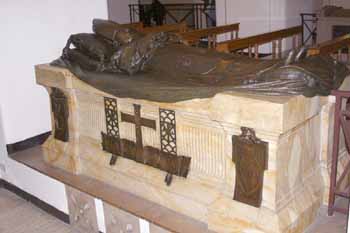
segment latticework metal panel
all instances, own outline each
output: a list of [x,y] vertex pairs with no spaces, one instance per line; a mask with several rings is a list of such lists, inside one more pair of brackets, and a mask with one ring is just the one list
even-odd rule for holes
[[159,109],[160,123],[160,134],[161,150],[164,152],[171,153],[169,154],[177,155],[176,138],[176,126],[175,111],[171,110],[163,109]]
[[119,138],[119,132],[118,115],[117,100],[112,98],[104,97],[105,112],[106,118],[106,125],[107,135],[117,137],[115,138]]

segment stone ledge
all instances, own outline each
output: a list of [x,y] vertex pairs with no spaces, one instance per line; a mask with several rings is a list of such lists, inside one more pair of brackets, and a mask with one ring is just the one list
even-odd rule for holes
[[[63,170],[46,164],[43,158],[43,148],[39,146],[30,149],[12,154],[11,158],[18,162],[23,164],[39,172],[77,189],[103,201],[117,208],[121,209],[138,217],[146,220],[153,224],[175,233],[185,232],[198,233],[214,233],[208,230],[208,226],[206,224],[185,216],[163,207],[157,204],[146,200],[124,191],[83,175],[74,175]],[[160,219],[159,216],[163,216]]]

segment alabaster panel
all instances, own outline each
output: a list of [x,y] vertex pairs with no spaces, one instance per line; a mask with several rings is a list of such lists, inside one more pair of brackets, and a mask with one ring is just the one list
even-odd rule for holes
[[[230,123],[235,125],[249,127],[253,128],[257,130],[264,130],[272,132],[279,132],[283,131],[283,104],[279,103],[272,102],[251,98],[248,96],[241,95],[234,93],[228,94],[218,94],[211,99],[210,112],[210,118],[216,121]],[[227,103],[235,103],[233,104],[225,104]]]
[[[312,118],[297,128],[296,128],[287,134],[282,136],[279,143],[277,155],[277,200],[278,206],[282,206],[299,190],[304,188],[304,182],[310,177],[316,174],[320,175],[320,164],[319,160],[320,148],[320,143],[319,139],[320,131],[320,117],[319,115]],[[320,188],[323,186],[322,181],[318,184]]]
[[177,138],[179,154],[188,156],[189,154],[192,158],[191,163],[191,174],[201,176],[215,178],[218,180],[226,180],[226,169],[228,165],[227,163],[232,163],[225,158],[226,154],[225,153],[226,137],[225,133],[221,130],[206,128],[197,126],[193,126],[187,123],[183,123],[178,125],[178,138]]
[[103,203],[104,212],[104,216],[106,229],[106,233],[141,233],[140,229],[139,218],[131,214],[119,209],[112,206],[106,203]]
[[94,139],[99,140],[101,136],[101,131],[106,130],[106,123],[104,109],[104,104],[103,99],[101,96],[94,94],[89,94],[80,91],[76,91],[76,97],[79,103],[77,109],[79,117],[78,122],[80,130],[79,133],[81,135],[88,136]]
[[42,85],[45,86],[54,87],[63,89],[66,88],[72,88],[72,80],[75,76],[68,70],[50,66],[48,65],[38,65],[36,66],[35,67],[36,79],[37,83]]
[[288,101],[289,102],[284,103],[283,122],[283,133],[290,130],[293,130],[293,128],[297,127],[304,122],[308,120],[316,115],[318,115],[320,111],[322,106],[320,97],[316,96],[311,98],[307,98],[303,96],[296,96],[292,98]]
[[94,233],[98,232],[98,228],[96,212],[95,202],[93,197],[87,194],[81,192],[69,186],[66,186],[66,191],[68,203],[69,213],[70,219],[70,223],[75,233]]

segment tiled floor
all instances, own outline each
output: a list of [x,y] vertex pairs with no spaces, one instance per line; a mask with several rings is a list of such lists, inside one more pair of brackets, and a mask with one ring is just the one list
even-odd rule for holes
[[[66,224],[46,213],[10,192],[0,188],[0,233],[74,233],[72,229]],[[309,228],[305,233],[345,233],[347,220],[346,216],[340,214],[336,214],[332,217],[327,217],[326,212],[326,208],[322,208],[318,218],[314,225]],[[348,202],[342,201],[341,205],[345,207]]]
[[28,202],[22,199],[10,192],[4,189],[0,188],[0,233],[74,233],[68,225],[46,213],[36,207]]

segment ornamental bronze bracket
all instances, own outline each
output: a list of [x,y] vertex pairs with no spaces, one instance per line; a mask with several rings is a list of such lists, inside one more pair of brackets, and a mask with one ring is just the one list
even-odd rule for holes
[[232,160],[236,166],[236,181],[234,195],[233,199],[240,202],[259,208],[261,206],[264,174],[264,171],[268,169],[268,143],[264,142],[257,138],[254,130],[246,127],[241,127],[242,134],[239,136],[233,136],[232,139],[233,146],[232,155]]
[[59,140],[64,142],[68,142],[69,140],[69,125],[68,121],[69,115],[69,110],[67,97],[65,96],[64,92],[57,88],[53,87],[51,89],[50,99],[51,101],[51,108],[53,113],[54,119],[54,137]]

